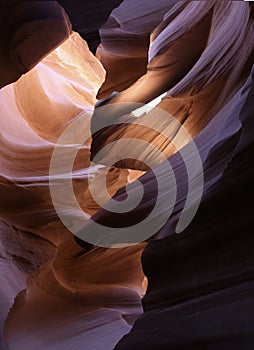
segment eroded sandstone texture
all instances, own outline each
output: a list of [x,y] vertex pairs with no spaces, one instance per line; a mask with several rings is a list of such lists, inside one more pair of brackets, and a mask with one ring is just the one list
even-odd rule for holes
[[[151,349],[249,350],[254,348],[254,282],[253,223],[254,71],[254,24],[253,5],[246,1],[102,0],[84,1],[3,1],[0,5],[1,31],[0,74],[0,145],[1,151],[0,196],[0,348],[11,350],[64,349],[110,350]],[[134,205],[121,211],[124,202]],[[137,108],[146,106],[141,112],[137,118]],[[109,229],[103,237],[101,227]]]

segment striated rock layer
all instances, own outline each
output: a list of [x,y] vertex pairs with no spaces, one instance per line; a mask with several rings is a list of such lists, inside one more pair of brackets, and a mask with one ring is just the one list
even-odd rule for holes
[[[1,244],[2,284],[3,289],[2,310],[3,322],[16,294],[20,291],[5,324],[5,346],[9,349],[36,349],[42,345],[49,350],[61,346],[79,349],[82,343],[86,343],[89,348],[111,349],[124,334],[129,331],[135,319],[141,312],[140,298],[143,293],[143,275],[140,264],[140,256],[144,244],[120,250],[95,248],[87,253],[74,240],[72,235],[59,219],[55,211],[50,194],[49,183],[49,169],[51,156],[58,138],[63,131],[82,112],[82,126],[88,129],[97,91],[103,80],[105,73],[100,63],[89,51],[87,46],[77,33],[73,33],[70,38],[14,84],[7,86],[1,90],[2,107],[1,112],[2,127],[1,134],[1,189]],[[79,149],[74,165],[75,175],[73,182],[74,190],[87,218],[100,208],[88,191],[88,177],[92,175],[100,186],[99,177],[107,170],[104,166],[97,170],[93,166],[88,172],[90,139],[83,145],[69,145],[66,150],[64,144],[62,157],[65,162],[68,149]],[[112,168],[107,177],[108,190],[113,195],[117,189],[128,182],[129,171]],[[56,187],[61,185],[61,173],[54,183]],[[74,323],[72,332],[67,331],[71,318]],[[57,331],[52,331],[55,323]]]
[[[101,2],[81,2],[53,1],[3,1],[0,6],[2,23],[0,96],[1,104],[0,243],[1,346],[9,350],[58,349],[198,349],[207,350],[252,349],[254,344],[253,255],[251,231],[253,206],[245,198],[252,195],[253,159],[253,58],[254,26],[253,5],[242,1],[124,1],[107,1],[103,14],[98,6],[87,23],[81,16]],[[100,246],[104,236],[94,245],[81,239],[97,223],[113,228],[113,238],[149,217],[155,206],[157,210],[149,221],[135,232],[137,245],[130,245],[130,236],[122,235],[122,247]],[[157,106],[137,117],[135,109],[156,99]],[[125,199],[138,204],[126,212],[118,211]],[[156,227],[163,217],[168,217],[148,238],[146,230]],[[64,6],[75,29],[89,41],[89,47],[77,32],[73,32]],[[189,213],[194,214],[191,222],[178,228]],[[88,50],[94,50],[101,41],[95,56]],[[72,133],[65,134],[73,125],[77,125]],[[144,273],[148,280],[147,292],[144,277]],[[83,223],[77,232],[81,217]],[[121,147],[117,140],[125,141]],[[139,199],[141,186],[144,192]]]

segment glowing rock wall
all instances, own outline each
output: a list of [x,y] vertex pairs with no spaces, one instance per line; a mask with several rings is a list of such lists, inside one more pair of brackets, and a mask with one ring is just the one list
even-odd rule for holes
[[[107,1],[104,9],[100,0],[80,2],[57,1],[3,1],[0,6],[1,25],[0,156],[1,171],[0,176],[0,319],[2,348],[12,350],[99,349],[200,349],[205,350],[252,349],[254,345],[253,254],[253,205],[245,198],[253,196],[253,51],[254,25],[253,6],[247,1]],[[82,240],[82,234],[92,230],[93,222],[112,229],[112,239],[123,231],[123,246],[116,248]],[[133,110],[158,98],[157,106],[137,117]],[[63,144],[60,138],[76,121],[78,126],[73,136],[83,144],[66,138]],[[126,198],[138,205],[125,213],[118,210]],[[83,223],[79,239],[73,235],[73,228],[81,215]],[[138,227],[135,246],[127,233],[131,226]],[[74,151],[76,155],[70,173],[66,166]],[[82,214],[72,206],[73,193]],[[65,185],[70,181],[73,192],[68,191]],[[53,162],[56,147],[61,151]],[[91,12],[89,20],[81,16]],[[143,192],[139,201],[140,186]],[[124,141],[121,147],[117,140]]]

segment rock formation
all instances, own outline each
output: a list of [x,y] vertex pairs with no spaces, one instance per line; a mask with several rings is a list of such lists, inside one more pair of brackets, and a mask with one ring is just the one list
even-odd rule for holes
[[[247,350],[254,347],[254,328],[252,211],[253,178],[254,50],[254,19],[252,3],[242,1],[112,1],[4,1],[0,5],[1,12],[0,143],[1,150],[0,203],[0,304],[1,348],[11,350],[55,349],[92,350],[158,349]],[[136,115],[141,106],[141,116]]]

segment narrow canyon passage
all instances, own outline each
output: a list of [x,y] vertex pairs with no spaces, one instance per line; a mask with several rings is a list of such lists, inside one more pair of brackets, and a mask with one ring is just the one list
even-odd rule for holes
[[253,165],[254,18],[253,5],[247,1],[106,0],[80,1],[30,1],[2,0],[0,6],[1,39],[0,74],[0,165],[0,348],[4,350],[70,349],[103,350],[155,349],[250,350],[254,347],[253,252],[252,226]]

